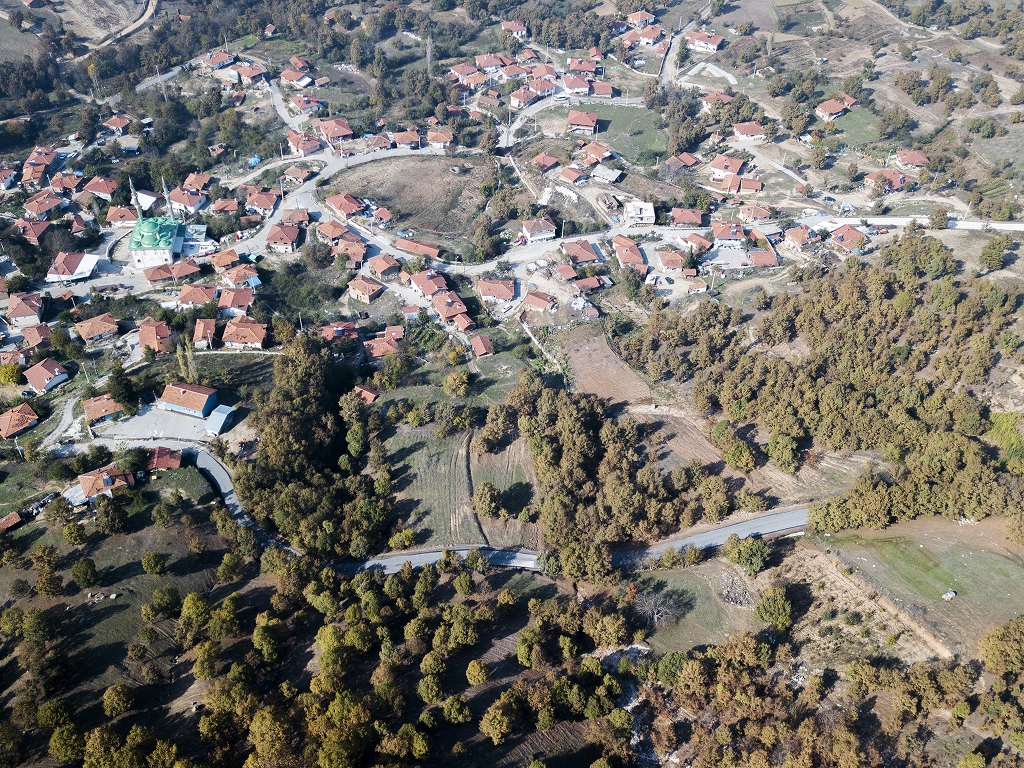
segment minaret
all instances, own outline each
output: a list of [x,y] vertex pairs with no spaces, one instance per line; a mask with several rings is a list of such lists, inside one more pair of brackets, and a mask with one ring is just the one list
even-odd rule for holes
[[131,200],[132,204],[135,208],[139,222],[143,219],[143,212],[140,205],[136,189],[135,189],[132,177],[129,177],[130,188],[131,192]]
[[163,195],[166,202],[169,214],[176,224],[178,223],[170,200],[169,194],[164,177],[161,177]]

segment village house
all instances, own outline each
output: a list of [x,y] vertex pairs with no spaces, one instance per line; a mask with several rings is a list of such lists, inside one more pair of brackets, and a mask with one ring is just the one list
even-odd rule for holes
[[254,293],[252,288],[245,288],[243,289],[226,289],[222,291],[218,300],[218,310],[221,315],[225,317],[231,317],[247,314],[252,305],[254,298]]
[[387,280],[397,277],[402,268],[401,264],[398,260],[391,256],[386,254],[381,255],[369,260],[369,266],[371,273],[375,275],[378,279]]
[[27,403],[22,403],[17,406],[0,414],[0,437],[6,440],[14,437],[30,429],[38,424],[38,416]]
[[244,350],[257,350],[262,349],[267,335],[267,325],[257,323],[246,316],[238,316],[229,320],[224,329],[222,339],[225,347],[229,349]]
[[41,318],[42,308],[42,299],[39,293],[18,292],[10,294],[8,307],[6,315],[9,324],[19,327],[37,324]]
[[447,284],[443,276],[439,273],[433,270],[424,270],[408,277],[408,282],[419,294],[425,298],[429,298],[437,293],[448,290]]
[[321,101],[304,93],[292,97],[289,101],[289,108],[297,115],[310,115],[322,109],[324,105]]
[[690,50],[707,53],[713,53],[717,51],[724,41],[724,37],[720,35],[698,30],[692,30],[685,33],[684,37],[686,46]]
[[702,98],[702,104],[701,111],[706,112],[710,111],[718,105],[727,105],[735,98],[724,92],[716,91]]
[[485,302],[494,301],[510,301],[514,299],[515,295],[515,281],[511,279],[481,279],[478,284],[478,289],[482,298]]
[[170,338],[171,334],[169,325],[166,321],[154,319],[148,316],[138,324],[140,346],[144,349],[150,349],[159,354],[169,352],[171,348]]
[[429,259],[435,260],[439,258],[442,252],[441,248],[406,238],[399,237],[395,242],[395,247],[402,250],[426,257]]
[[649,268],[645,261],[642,253],[636,241],[623,235],[616,235],[612,240],[612,245],[621,268],[630,267],[645,277]]
[[513,110],[519,110],[531,104],[538,99],[538,94],[528,86],[524,86],[514,91],[510,96],[510,105]]
[[712,161],[706,169],[712,180],[720,181],[730,174],[740,174],[745,161],[740,158],[735,158],[725,154],[718,154]]
[[801,224],[785,231],[784,236],[784,243],[790,248],[794,250],[802,250],[806,247],[820,243],[820,236],[813,229],[803,224]]
[[367,405],[372,404],[379,396],[377,392],[369,387],[362,385],[356,385],[353,390]]
[[700,227],[703,222],[703,214],[699,209],[672,208],[670,212],[671,222],[672,226],[679,227]]
[[818,104],[815,109],[815,113],[818,118],[827,123],[832,121],[844,114],[847,108],[844,104],[834,99],[829,99]]
[[321,241],[329,245],[336,245],[349,230],[342,224],[329,218],[328,220],[318,223],[316,231],[317,238]]
[[203,386],[181,382],[173,382],[166,385],[158,401],[158,405],[161,409],[194,417],[205,419],[216,406],[218,402],[215,389]]
[[330,208],[340,217],[344,220],[361,213],[365,210],[365,204],[360,200],[348,193],[341,193],[328,198],[325,201],[326,205]]
[[82,405],[86,423],[92,425],[110,420],[117,416],[122,415],[124,411],[122,405],[116,402],[110,394],[105,394],[100,396],[87,399],[82,401]]
[[364,275],[359,275],[348,283],[348,292],[358,301],[369,304],[384,291],[384,286],[380,283]]
[[200,58],[200,64],[214,70],[218,70],[234,63],[235,59],[234,55],[224,51],[216,50],[218,51],[212,51],[204,55]]
[[728,174],[722,180],[720,186],[721,191],[727,194],[757,193],[763,191],[763,184],[759,180],[752,178],[744,177],[734,174]]
[[749,121],[734,124],[733,128],[736,139],[747,141],[761,141],[765,140],[766,136],[764,127],[757,122]]
[[867,236],[849,224],[845,224],[831,232],[830,237],[830,243],[844,251],[856,255],[862,255],[865,247],[868,242]]
[[488,336],[476,336],[470,340],[471,349],[478,358],[483,357],[494,355],[493,347]]
[[196,318],[193,336],[193,344],[196,349],[213,349],[213,341],[216,329],[216,320],[209,318]]
[[63,283],[89,279],[95,271],[99,258],[97,254],[88,255],[82,252],[63,252],[58,253],[47,273],[46,278],[46,283]]
[[237,289],[248,287],[254,288],[261,285],[257,269],[250,264],[241,264],[225,271],[221,274],[220,278],[228,288]]
[[613,86],[609,83],[601,81],[591,81],[591,95],[595,97],[608,98],[613,98]]
[[681,273],[686,267],[686,263],[690,256],[688,252],[677,250],[672,250],[668,251],[657,251],[658,256],[662,266],[662,270],[666,272]]
[[219,215],[232,216],[236,214],[239,208],[239,201],[235,198],[224,198],[214,201],[212,209],[212,213]]
[[526,220],[522,222],[522,234],[527,243],[530,243],[554,239],[556,232],[556,227],[553,221],[547,217],[539,219]]
[[587,144],[581,150],[586,154],[588,159],[594,163],[598,163],[612,158],[614,154],[612,150],[601,142],[594,141]]
[[645,10],[639,10],[626,16],[627,23],[635,29],[641,29],[655,22],[656,18],[653,14]]
[[77,478],[84,501],[93,502],[98,496],[103,495],[110,497],[120,488],[129,488],[134,487],[135,481],[132,473],[121,470],[114,462],[104,467],[84,473]]
[[305,73],[290,69],[286,69],[281,73],[280,78],[282,86],[298,89],[305,88],[312,85],[313,81],[311,77]]
[[30,197],[23,205],[25,218],[29,220],[40,220],[48,218],[51,214],[67,205],[67,200],[47,188]]
[[714,239],[714,247],[719,248],[723,247],[738,248],[745,247],[747,238],[747,235],[742,224],[736,221],[722,220],[724,221],[712,221],[711,226]]
[[354,340],[358,339],[358,333],[355,323],[351,321],[336,321],[323,326],[319,329],[321,337],[330,342],[347,339]]
[[434,130],[427,132],[427,142],[430,147],[436,149],[444,149],[454,144],[454,134],[446,130]]
[[96,176],[87,181],[83,188],[83,192],[89,192],[95,197],[109,202],[118,185],[114,179]]
[[546,293],[538,291],[531,291],[525,297],[523,303],[523,308],[527,310],[546,312],[554,311],[557,305],[556,301],[554,297]]
[[896,165],[900,168],[906,170],[923,168],[928,164],[929,159],[925,153],[919,150],[899,150],[896,154]]
[[38,393],[48,392],[68,380],[67,370],[53,359],[48,358],[24,371],[23,375],[31,388]]
[[169,192],[169,203],[172,214],[179,216],[191,216],[195,214],[207,204],[208,198],[200,192],[187,190],[182,187],[177,187]]
[[865,178],[865,187],[870,193],[876,189],[880,190],[883,194],[902,191],[908,186],[909,178],[902,173],[893,169],[887,168],[868,174]]
[[76,323],[74,327],[78,335],[87,346],[92,346],[116,336],[118,332],[118,325],[111,313],[107,312],[100,315]]
[[333,119],[326,119],[317,121],[314,127],[318,132],[321,139],[329,145],[335,147],[339,147],[341,142],[349,140],[355,136],[346,118],[335,118]]
[[561,279],[567,281],[571,281],[578,277],[578,274],[574,267],[568,264],[561,264],[553,266],[554,273]]
[[749,223],[754,223],[766,221],[772,218],[772,211],[768,207],[757,204],[744,206],[739,209],[739,215],[740,219]]
[[19,233],[29,243],[38,247],[41,239],[44,235],[52,226],[49,221],[30,221],[23,218],[18,218],[13,225]]
[[319,139],[309,133],[296,131],[290,128],[286,134],[291,153],[300,157],[305,157],[319,151],[323,148]]
[[212,175],[198,172],[191,172],[181,184],[181,188],[191,192],[208,193],[213,179]]
[[524,40],[527,35],[527,29],[525,23],[519,20],[501,21],[501,29],[503,33],[519,40]]
[[656,220],[655,210],[653,203],[637,200],[632,200],[625,203],[624,208],[624,217],[626,226],[641,226],[654,225]]
[[268,248],[274,252],[285,253],[290,253],[296,250],[301,234],[301,229],[297,226],[289,226],[277,224],[271,227],[267,235],[266,242]]
[[573,185],[579,186],[585,184],[589,178],[586,173],[574,167],[567,167],[562,169],[559,175],[560,180]]
[[107,209],[106,216],[106,224],[114,228],[132,228],[138,220],[138,215],[136,209],[130,206],[118,206],[112,205]]
[[162,446],[157,446],[149,450],[147,465],[146,469],[150,472],[165,470],[181,469],[182,464],[182,452]]
[[598,254],[591,243],[586,240],[580,240],[569,242],[563,242],[560,247],[561,251],[565,254],[573,265],[585,264],[598,262],[600,260]]
[[176,305],[178,309],[183,310],[201,306],[216,301],[220,290],[217,286],[206,284],[187,284],[182,287],[177,299]]
[[542,152],[531,159],[531,164],[541,172],[544,173],[558,166],[559,162],[558,158],[551,155],[546,152]]
[[568,131],[582,133],[586,135],[592,135],[597,131],[598,117],[598,113],[570,109],[568,114],[567,125]]
[[50,326],[44,323],[22,328],[22,335],[25,345],[23,351],[29,354],[37,348],[49,345],[52,332]]

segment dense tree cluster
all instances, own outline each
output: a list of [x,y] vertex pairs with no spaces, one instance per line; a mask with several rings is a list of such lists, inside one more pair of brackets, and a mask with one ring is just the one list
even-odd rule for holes
[[[979,518],[999,510],[1008,498],[995,468],[978,441],[987,426],[982,407],[971,392],[984,384],[1001,348],[1013,352],[1012,339],[1001,347],[1018,298],[1007,286],[984,280],[956,278],[953,254],[937,240],[915,234],[899,238],[881,251],[882,266],[869,266],[850,258],[841,270],[826,274],[807,272],[794,274],[803,290],[774,296],[767,311],[753,321],[735,309],[707,302],[686,317],[670,312],[655,313],[646,328],[617,340],[625,359],[656,379],[692,380],[694,402],[703,411],[723,410],[734,422],[753,422],[771,437],[763,450],[782,468],[792,472],[799,464],[799,449],[814,444],[833,450],[878,449],[893,468],[887,476],[866,475],[847,501],[834,500],[818,508],[812,518],[824,531],[852,525],[879,525],[925,512]],[[810,350],[800,363],[764,350],[800,339]],[[727,451],[734,443],[727,425],[715,431]]]

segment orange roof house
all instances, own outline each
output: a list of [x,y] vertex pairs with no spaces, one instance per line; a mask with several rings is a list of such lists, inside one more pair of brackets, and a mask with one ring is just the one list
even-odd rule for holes
[[92,500],[101,494],[111,496],[118,488],[134,486],[134,476],[130,473],[119,469],[116,464],[112,463],[104,467],[78,476],[78,480],[86,500]]
[[38,423],[38,416],[26,402],[0,414],[0,438],[9,439],[28,430]]
[[119,414],[123,413],[123,408],[120,404],[116,402],[110,394],[105,394],[100,396],[88,399],[82,401],[86,421],[89,425],[110,419]]

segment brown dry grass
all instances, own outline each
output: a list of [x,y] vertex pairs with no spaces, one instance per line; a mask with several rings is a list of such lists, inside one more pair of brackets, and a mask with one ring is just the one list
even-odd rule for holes
[[[398,158],[365,164],[342,172],[333,178],[330,190],[323,197],[344,191],[360,197],[371,198],[399,214],[402,229],[414,228],[421,235],[431,234],[441,238],[450,239],[464,234],[484,202],[479,188],[485,179],[484,160],[480,158],[464,158],[431,157]],[[450,172],[450,168],[457,163],[464,171],[457,175]]]
[[651,388],[639,375],[626,365],[610,347],[601,326],[588,324],[574,329],[568,336],[563,346],[578,389],[608,399],[614,403],[627,403],[650,402],[652,398]]

